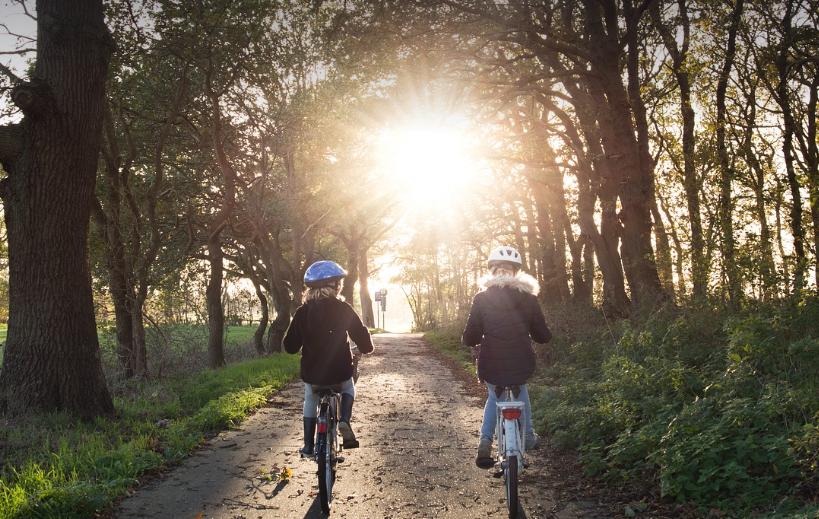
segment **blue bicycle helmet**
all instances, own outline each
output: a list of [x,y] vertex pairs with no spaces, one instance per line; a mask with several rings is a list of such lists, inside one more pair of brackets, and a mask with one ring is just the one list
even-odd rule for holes
[[314,263],[309,266],[305,272],[304,277],[304,283],[309,287],[318,287],[333,284],[346,276],[347,272],[339,265],[333,261],[323,260]]

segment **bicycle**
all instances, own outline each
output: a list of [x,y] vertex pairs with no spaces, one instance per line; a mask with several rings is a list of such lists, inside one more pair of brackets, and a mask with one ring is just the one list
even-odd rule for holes
[[519,398],[520,386],[495,386],[495,392],[497,399],[497,406],[496,437],[498,441],[497,457],[500,474],[504,478],[508,510],[510,519],[517,519],[519,510],[518,487],[518,476],[524,467],[525,444],[522,435],[522,426],[521,422],[524,406],[524,402],[515,399]]
[[317,473],[318,479],[320,504],[324,513],[329,514],[333,498],[332,490],[336,477],[337,463],[343,459],[337,454],[341,451],[338,439],[338,413],[341,398],[340,386],[312,386],[319,397],[319,412],[317,424],[317,434],[315,444],[314,457],[318,467]]

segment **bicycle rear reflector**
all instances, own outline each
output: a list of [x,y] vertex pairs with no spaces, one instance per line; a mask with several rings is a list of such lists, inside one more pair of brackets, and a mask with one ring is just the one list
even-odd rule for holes
[[326,433],[328,429],[328,425],[326,421],[322,421],[324,422],[319,422],[317,425],[317,432],[320,433]]
[[502,410],[502,415],[504,419],[511,420],[516,420],[520,418],[521,414],[521,409],[517,408],[507,408]]

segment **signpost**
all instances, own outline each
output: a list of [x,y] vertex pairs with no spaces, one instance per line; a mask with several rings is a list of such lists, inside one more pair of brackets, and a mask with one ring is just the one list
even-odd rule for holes
[[380,302],[380,312],[377,308],[376,315],[378,321],[380,315],[380,324],[377,322],[377,326],[381,329],[385,329],[385,324],[384,324],[386,308],[387,294],[387,289],[383,288],[375,292],[374,302]]

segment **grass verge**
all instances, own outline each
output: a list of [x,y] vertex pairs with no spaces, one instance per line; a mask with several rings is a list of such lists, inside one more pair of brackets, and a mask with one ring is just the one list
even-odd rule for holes
[[0,430],[0,519],[37,518],[74,518],[91,517],[107,507],[130,487],[138,483],[138,478],[184,458],[210,434],[238,423],[255,409],[263,405],[270,393],[282,387],[298,373],[299,357],[281,354],[230,365],[224,368],[158,382],[148,381],[133,387],[115,401],[119,416],[112,419],[102,418],[89,422],[79,422],[61,413],[43,415],[8,424]]
[[453,360],[466,371],[477,377],[475,364],[472,358],[470,349],[462,345],[460,336],[461,336],[462,327],[449,327],[427,332],[422,337],[437,350],[447,357]]

